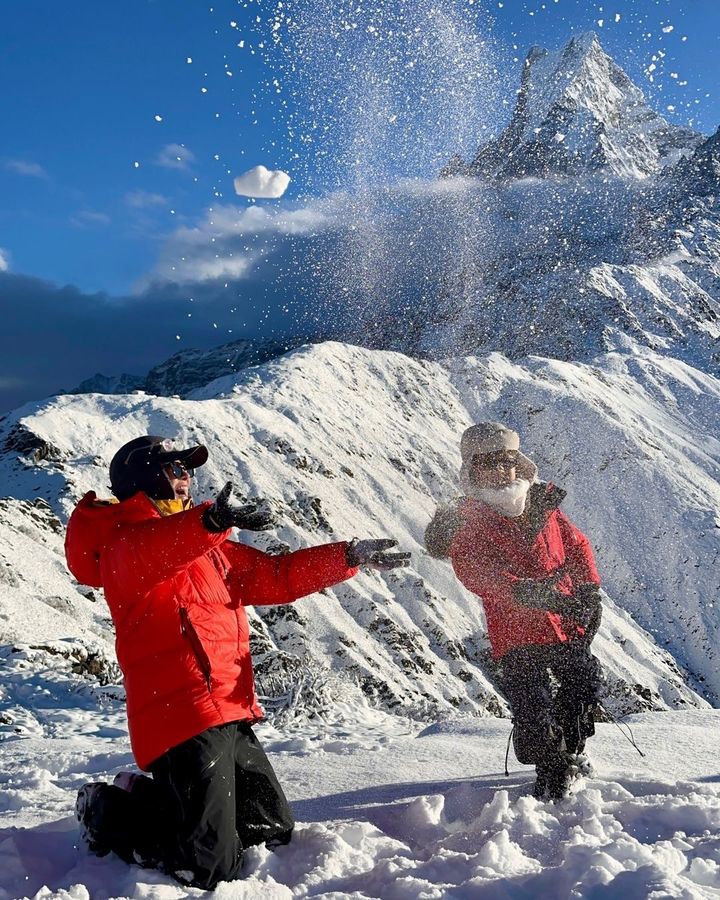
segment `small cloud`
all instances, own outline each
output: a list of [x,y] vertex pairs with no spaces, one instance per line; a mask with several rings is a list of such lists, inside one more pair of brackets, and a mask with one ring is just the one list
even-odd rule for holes
[[71,218],[70,222],[73,226],[82,228],[100,225],[105,226],[111,223],[110,217],[106,214],[101,212],[89,210],[83,210]]
[[190,166],[195,160],[195,156],[188,148],[183,145],[172,143],[163,147],[156,159],[156,164],[168,168],[183,170],[188,170]]
[[8,391],[23,387],[31,382],[27,379],[12,376],[6,376],[0,375],[0,391]]
[[155,193],[139,190],[127,192],[123,200],[127,206],[137,209],[147,209],[162,206],[168,206],[169,200],[165,196]]
[[20,159],[14,159],[6,162],[4,167],[8,170],[24,176],[45,179],[50,178],[42,166],[34,162]]
[[274,199],[280,198],[285,192],[291,180],[289,175],[279,170],[269,170],[262,164],[251,169],[234,179],[234,186],[236,194],[253,198]]
[[9,271],[9,254],[7,250],[0,248],[0,272],[5,272]]

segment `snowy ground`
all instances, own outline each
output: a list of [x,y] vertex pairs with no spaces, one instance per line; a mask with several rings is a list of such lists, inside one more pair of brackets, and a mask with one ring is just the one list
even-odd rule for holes
[[[184,400],[144,395],[57,397],[12,413],[0,425],[0,480],[10,496],[0,503],[0,898],[174,898],[194,895],[158,873],[125,866],[117,858],[91,859],[78,846],[72,808],[77,787],[132,766],[110,624],[102,595],[72,583],[62,558],[63,519],[84,490],[107,491],[107,464],[118,444],[140,433],[166,433],[207,442],[214,452],[198,478],[197,496],[211,496],[228,477],[272,501],[279,523],[267,540],[293,548],[351,535],[394,534],[413,554],[413,567],[401,576],[365,574],[322,595],[302,599],[282,618],[274,611],[252,617],[257,662],[308,656],[331,671],[332,723],[260,729],[300,821],[293,844],[275,853],[248,851],[244,880],[217,889],[220,898],[351,897],[384,900],[504,898],[610,898],[720,897],[720,711],[705,705],[718,696],[717,530],[720,386],[716,378],[654,354],[608,354],[590,365],[533,359],[514,364],[497,354],[442,365],[327,343],[220,380]],[[532,772],[511,762],[511,777],[501,774],[510,722],[486,714],[499,710],[482,648],[484,625],[478,602],[459,588],[448,565],[426,557],[421,535],[438,501],[454,496],[458,437],[468,423],[498,417],[517,425],[542,472],[568,489],[567,510],[593,538],[609,598],[596,647],[618,696],[665,712],[635,715],[633,729],[647,756],[642,760],[612,725],[601,725],[593,749],[599,774],[561,805],[539,803],[530,796]]]
[[[258,729],[292,801],[299,825],[292,844],[272,854],[263,848],[247,851],[244,880],[218,886],[217,898],[376,898],[390,900],[501,898],[720,898],[720,767],[717,756],[720,710],[644,714],[631,717],[634,734],[647,757],[641,758],[612,725],[600,725],[592,749],[598,775],[585,780],[573,797],[560,803],[537,802],[531,795],[532,770],[511,761],[509,778],[502,774],[509,721],[466,718],[423,727],[404,718],[357,706],[338,709],[334,722],[275,728],[266,724]],[[132,766],[122,703],[77,677],[64,675],[60,663],[42,670],[29,652],[5,652],[0,662],[5,689],[24,701],[30,713],[25,723],[0,715],[3,763],[0,778],[0,900],[15,898],[150,898],[162,900],[203,895],[200,891],[180,887],[159,872],[128,866],[115,857],[93,858],[80,846],[72,810],[76,789],[88,780],[107,779]]]

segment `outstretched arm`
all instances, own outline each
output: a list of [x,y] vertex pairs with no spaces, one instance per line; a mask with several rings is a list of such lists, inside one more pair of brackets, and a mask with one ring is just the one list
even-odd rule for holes
[[303,549],[281,556],[273,556],[251,547],[231,541],[226,541],[222,548],[231,565],[227,580],[229,592],[235,601],[244,605],[265,605],[289,603],[297,599],[348,579],[358,572],[357,567],[349,566],[347,560],[348,543],[342,542]]

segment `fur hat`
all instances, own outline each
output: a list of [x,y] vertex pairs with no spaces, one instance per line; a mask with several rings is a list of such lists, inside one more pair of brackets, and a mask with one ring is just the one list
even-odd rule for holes
[[504,450],[516,452],[517,456],[516,476],[532,482],[537,478],[538,470],[536,465],[526,456],[519,452],[520,440],[518,433],[499,422],[482,422],[470,427],[463,433],[460,444],[462,463],[460,478],[463,489],[467,491],[469,472],[472,461],[475,456],[499,452]]

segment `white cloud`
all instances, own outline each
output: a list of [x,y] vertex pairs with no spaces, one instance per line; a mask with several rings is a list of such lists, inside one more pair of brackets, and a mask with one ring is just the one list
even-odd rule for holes
[[9,271],[9,254],[7,250],[0,248],[0,272],[5,272]]
[[98,211],[84,210],[74,215],[70,220],[71,224],[77,227],[90,227],[98,225],[109,225],[112,219],[106,214]]
[[167,206],[169,202],[168,198],[162,195],[142,190],[137,190],[126,193],[124,201],[127,206],[137,209],[146,209],[161,206]]
[[4,167],[8,170],[24,176],[45,179],[50,178],[42,166],[34,162],[20,159],[14,159],[6,162]]
[[177,143],[173,143],[164,146],[156,159],[156,164],[168,168],[187,171],[195,160],[194,154],[185,146]]
[[234,179],[235,192],[239,195],[256,198],[275,199],[282,197],[291,181],[290,176],[279,170],[268,170],[264,165],[258,165]]

